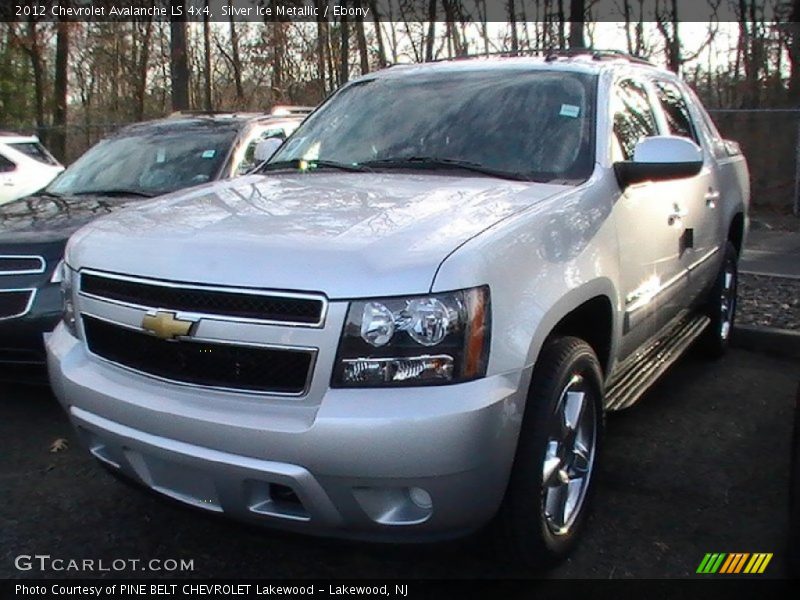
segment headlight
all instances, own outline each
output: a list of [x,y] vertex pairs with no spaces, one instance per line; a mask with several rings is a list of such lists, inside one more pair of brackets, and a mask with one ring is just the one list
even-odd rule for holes
[[350,304],[337,356],[332,383],[332,387],[361,387],[406,386],[456,383],[483,377],[486,372],[490,340],[490,300],[488,286],[465,290],[421,296],[354,301]]
[[74,337],[78,338],[76,316],[74,307],[73,286],[74,271],[69,266],[62,262],[62,275],[60,280],[60,284],[62,297],[62,319],[67,329]]

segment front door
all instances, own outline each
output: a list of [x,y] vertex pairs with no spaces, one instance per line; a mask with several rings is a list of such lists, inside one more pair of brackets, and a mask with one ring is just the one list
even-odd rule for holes
[[[624,306],[623,336],[620,350],[623,358],[641,346],[658,332],[658,316],[657,304],[667,282],[665,278],[675,258],[678,233],[676,227],[670,224],[668,216],[673,207],[672,198],[664,196],[656,183],[646,182],[627,187],[617,201],[614,210],[619,242],[621,278]],[[632,159],[636,144],[643,139],[659,134],[656,115],[646,88],[642,83],[631,79],[624,79],[617,83],[611,96],[613,121],[611,157],[612,162]]]

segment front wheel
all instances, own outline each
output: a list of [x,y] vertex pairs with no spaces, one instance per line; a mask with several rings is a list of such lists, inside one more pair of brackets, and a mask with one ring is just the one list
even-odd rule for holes
[[572,337],[558,337],[546,343],[534,370],[514,464],[504,503],[499,515],[501,532],[505,548],[527,565],[549,566],[565,558],[574,545],[584,525],[591,495],[602,435],[603,415],[603,380],[599,362],[592,348],[585,341]]

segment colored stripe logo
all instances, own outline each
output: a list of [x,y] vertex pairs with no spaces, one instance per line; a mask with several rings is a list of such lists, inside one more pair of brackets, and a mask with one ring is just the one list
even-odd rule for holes
[[706,553],[696,571],[699,574],[762,574],[766,569],[773,556],[773,553]]

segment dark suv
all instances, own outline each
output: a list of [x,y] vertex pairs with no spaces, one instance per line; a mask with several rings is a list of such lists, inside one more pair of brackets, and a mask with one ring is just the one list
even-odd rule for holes
[[88,222],[130,204],[185,188],[242,174],[255,166],[256,147],[263,138],[286,138],[301,122],[305,112],[281,108],[271,114],[177,114],[167,118],[128,126],[98,143],[77,160],[41,192],[0,206],[0,366],[0,376],[21,374],[20,367],[44,364],[42,333],[53,329],[61,317],[60,268],[66,242],[71,234]]

